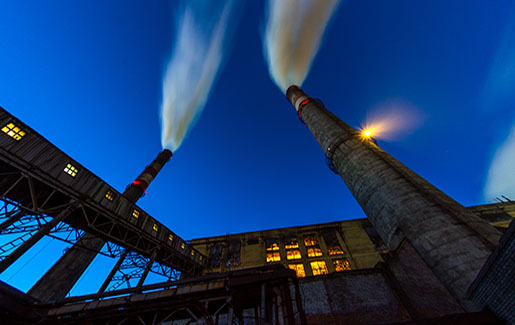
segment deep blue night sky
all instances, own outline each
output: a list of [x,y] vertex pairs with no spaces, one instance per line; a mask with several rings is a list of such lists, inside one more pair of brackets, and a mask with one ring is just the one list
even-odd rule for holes
[[[503,44],[513,23],[514,1],[375,1],[347,0],[341,4],[327,31],[324,41],[303,87],[312,97],[319,97],[330,110],[352,126],[361,126],[371,108],[393,100],[409,103],[425,116],[424,124],[414,132],[394,141],[378,140],[381,147],[465,206],[486,203],[483,192],[493,154],[507,137],[515,121],[514,96],[493,101],[485,91],[485,87]],[[174,1],[13,1],[0,2],[0,105],[29,125],[65,152],[120,191],[161,151],[159,113],[163,75],[173,44]],[[264,21],[264,1],[247,1],[242,13],[224,69],[220,73],[201,118],[139,205],[185,239],[365,217],[363,213],[339,177],[327,168],[322,151],[305,126],[299,122],[293,108],[270,79],[263,55],[261,37]],[[14,276],[11,281],[26,291],[28,284]]]

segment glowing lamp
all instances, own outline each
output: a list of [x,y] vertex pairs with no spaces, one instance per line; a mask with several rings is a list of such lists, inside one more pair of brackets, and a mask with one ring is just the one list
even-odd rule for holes
[[368,129],[364,129],[366,130],[363,130],[362,135],[367,138],[371,137],[372,135],[372,131]]

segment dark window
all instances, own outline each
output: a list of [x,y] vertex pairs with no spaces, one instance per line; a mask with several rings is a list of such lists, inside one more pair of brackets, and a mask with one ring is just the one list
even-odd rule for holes
[[322,234],[328,250],[328,254],[331,255],[337,255],[344,254],[344,253],[339,243],[335,230],[330,230],[332,231],[327,231]]
[[211,246],[209,253],[208,266],[210,268],[215,268],[220,266],[223,249],[223,245],[213,245],[215,246]]
[[240,250],[241,246],[240,242],[231,242],[233,243],[229,243],[228,250],[227,262],[227,266],[236,266],[240,265]]

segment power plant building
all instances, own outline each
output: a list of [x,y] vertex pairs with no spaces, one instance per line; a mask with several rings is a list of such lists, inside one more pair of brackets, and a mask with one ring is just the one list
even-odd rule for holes
[[[515,222],[515,202],[509,200],[494,204],[464,207],[382,150],[373,139],[350,127],[298,87],[292,85],[286,94],[301,120],[319,143],[332,169],[341,177],[366,214],[367,218],[184,240],[136,205],[138,199],[173,153],[164,150],[123,193],[117,191],[5,110],[0,108],[0,201],[0,235],[23,234],[0,247],[0,273],[8,268],[42,238],[48,236],[67,242],[72,246],[55,265],[25,294],[0,280],[0,321],[16,324],[38,323],[67,324],[345,324],[421,323],[490,324],[515,323]],[[107,270],[101,288],[91,288],[91,295],[65,297],[98,253],[116,259],[113,269]],[[168,278],[163,283],[144,284],[150,271]]]

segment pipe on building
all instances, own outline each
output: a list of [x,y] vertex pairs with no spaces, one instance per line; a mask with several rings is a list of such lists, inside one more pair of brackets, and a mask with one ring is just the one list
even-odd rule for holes
[[488,257],[498,243],[501,233],[441,191],[378,147],[373,141],[364,137],[329,111],[318,101],[310,97],[297,86],[292,86],[287,89],[286,95],[327,156],[381,237],[392,250],[406,237],[439,279],[467,310],[475,310],[475,306],[466,298],[467,290]]

